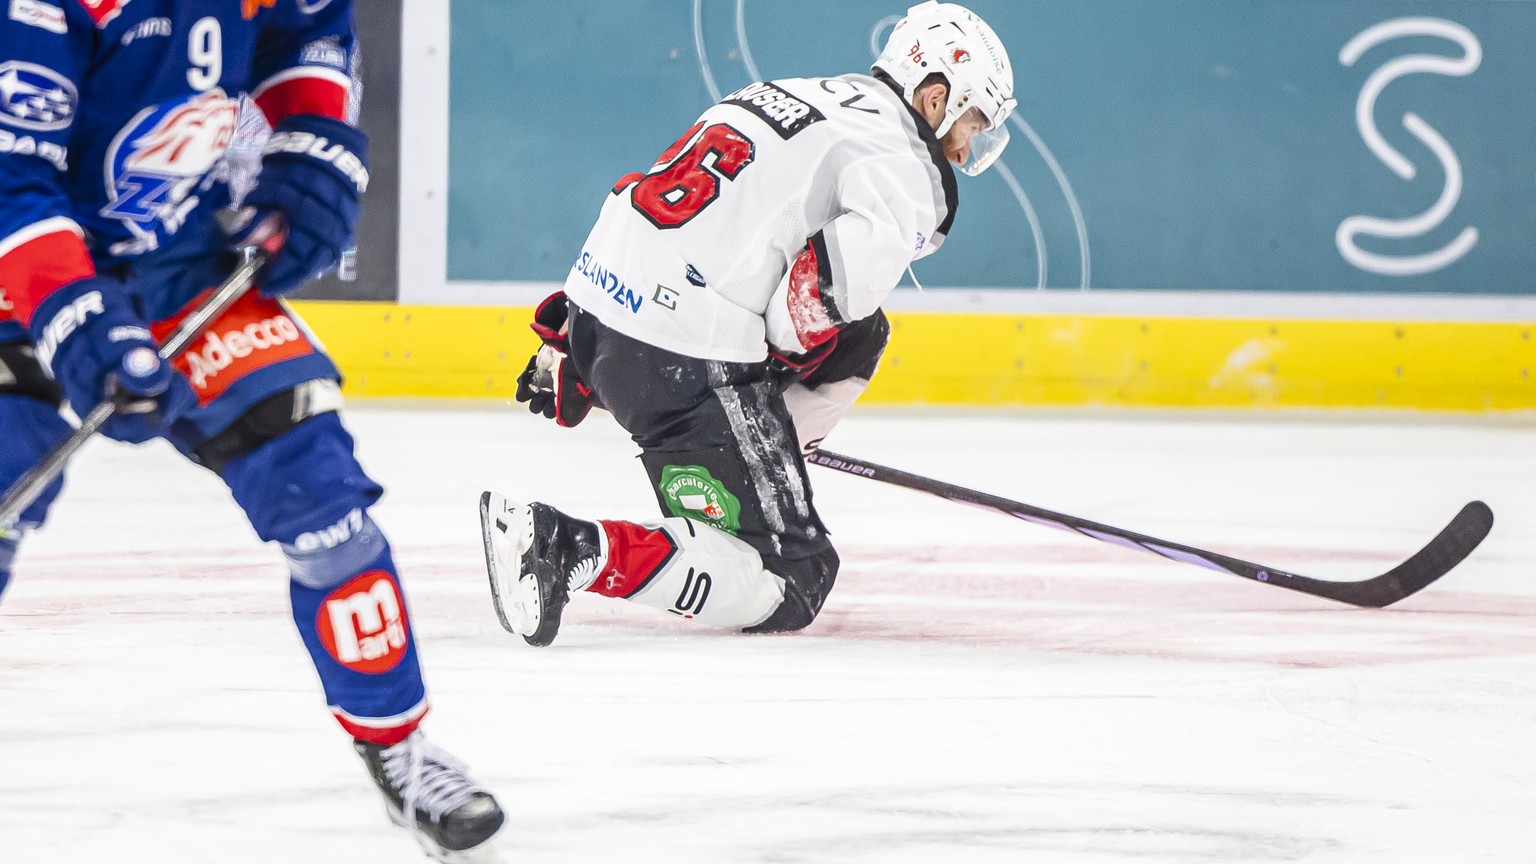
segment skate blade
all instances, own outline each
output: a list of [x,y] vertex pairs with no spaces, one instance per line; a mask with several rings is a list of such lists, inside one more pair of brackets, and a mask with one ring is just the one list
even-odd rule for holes
[[496,849],[495,838],[499,833],[480,845],[466,850],[448,850],[438,846],[428,838],[422,837],[423,849],[429,856],[441,864],[502,864],[505,860]]
[[516,635],[527,637],[536,632],[542,619],[537,577],[532,574],[523,574],[521,566],[524,554],[532,547],[534,527],[531,509],[526,505],[514,505],[501,495],[486,490],[481,496],[480,513],[488,574],[495,610],[503,628]]

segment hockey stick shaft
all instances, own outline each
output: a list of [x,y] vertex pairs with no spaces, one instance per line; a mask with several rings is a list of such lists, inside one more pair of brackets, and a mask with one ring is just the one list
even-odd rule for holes
[[1492,528],[1492,511],[1482,501],[1471,502],[1427,545],[1408,560],[1384,574],[1357,582],[1333,581],[1298,575],[1274,568],[1042,508],[819,449],[807,459],[814,464],[1001,513],[1028,521],[1212,570],[1356,606],[1383,607],[1411,595],[1442,576],[1471,553]]
[[[0,501],[0,529],[10,526],[20,515],[63,471],[68,461],[105,423],[119,406],[108,398],[97,405],[82,418],[80,426],[63,442],[19,478]],[[259,252],[247,257],[223,283],[179,325],[177,329],[159,350],[159,356],[166,362],[174,361],[221,315],[251,288],[257,273],[266,261],[266,255]]]

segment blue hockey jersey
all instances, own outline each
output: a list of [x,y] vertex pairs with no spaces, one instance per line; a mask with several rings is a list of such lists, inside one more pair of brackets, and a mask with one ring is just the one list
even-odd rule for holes
[[226,152],[235,134],[239,97],[249,95],[273,123],[304,112],[346,119],[354,38],[351,0],[0,0],[0,181],[0,331],[28,321],[39,301],[61,285],[130,260],[150,264],[164,249],[213,244],[213,212],[229,202]]

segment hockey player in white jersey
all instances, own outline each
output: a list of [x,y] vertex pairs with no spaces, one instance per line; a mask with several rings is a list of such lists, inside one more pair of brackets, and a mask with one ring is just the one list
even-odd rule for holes
[[707,110],[646,172],[625,176],[613,187],[560,292],[539,306],[534,327],[545,343],[519,380],[518,399],[564,426],[576,425],[594,405],[610,411],[639,447],[665,518],[642,522],[576,519],[542,503],[516,504],[491,491],[482,496],[482,517],[493,596],[503,625],[536,646],[553,641],[569,592],[584,590],[652,606],[710,626],[760,632],[799,630],[814,621],[834,582],[839,560],[813,504],[803,456],[835,425],[869,382],[890,332],[880,306],[912,261],[938,250],[952,225],[958,201],[953,167],[975,175],[992,163],[1008,140],[1005,122],[1014,106],[1012,72],[1004,47],[990,27],[963,6],[929,1],[913,7],[895,27],[869,75],[776,80],[746,86]]

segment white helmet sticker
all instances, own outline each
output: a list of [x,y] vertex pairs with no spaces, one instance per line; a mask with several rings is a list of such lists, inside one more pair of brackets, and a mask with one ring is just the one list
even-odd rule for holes
[[993,162],[1008,139],[1004,124],[1016,105],[1012,69],[1005,49],[995,32],[980,18],[959,4],[930,1],[911,7],[907,16],[896,24],[873,68],[888,75],[900,85],[908,101],[927,77],[938,73],[946,79],[950,90],[944,120],[936,131],[941,137],[968,109],[975,108],[985,117],[987,132],[995,132],[984,141],[978,136],[975,155],[966,164],[980,165],[974,172],[978,173]]

